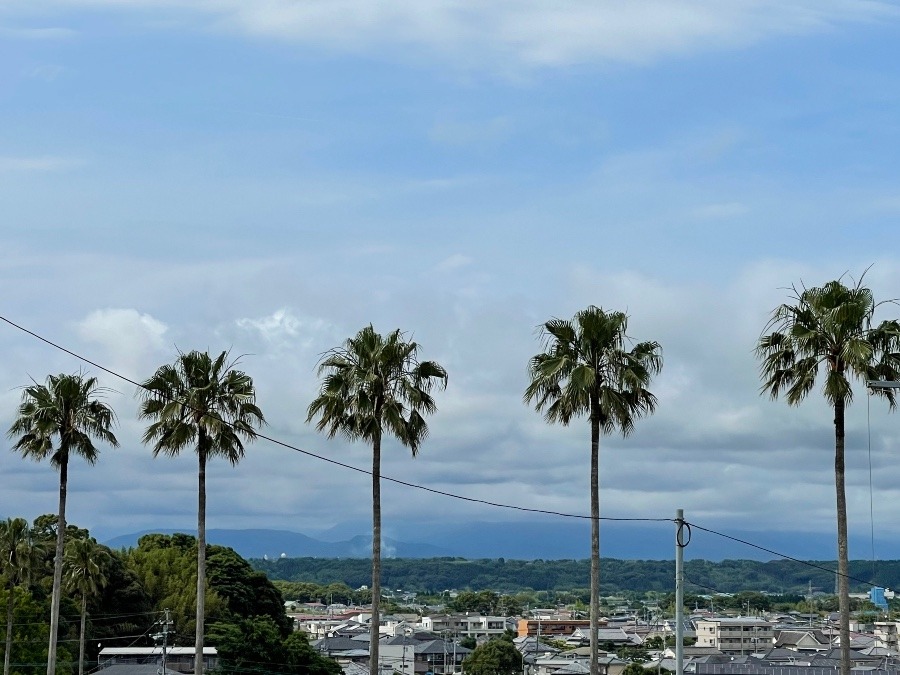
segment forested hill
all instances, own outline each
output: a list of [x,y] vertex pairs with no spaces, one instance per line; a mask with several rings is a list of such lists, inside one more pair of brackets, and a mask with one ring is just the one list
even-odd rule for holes
[[[426,592],[439,592],[444,589],[492,590],[505,593],[527,590],[569,590],[589,587],[589,560],[532,561],[493,559],[434,558],[430,559],[383,559],[382,564],[382,584],[384,588]],[[810,583],[814,589],[830,593],[834,591],[836,562],[830,561],[814,561],[806,562],[783,560],[764,562],[745,560],[727,560],[720,562],[692,560],[685,562],[686,590],[691,593],[736,592],[743,590],[778,593],[807,593]],[[285,558],[274,560],[252,559],[251,564],[274,580],[328,584],[339,581],[355,589],[371,583],[371,562],[366,559]],[[601,593],[608,594],[624,592],[669,591],[674,588],[674,561],[603,559],[601,565]],[[873,585],[900,589],[900,560],[886,561],[850,561],[851,588],[859,593]]]

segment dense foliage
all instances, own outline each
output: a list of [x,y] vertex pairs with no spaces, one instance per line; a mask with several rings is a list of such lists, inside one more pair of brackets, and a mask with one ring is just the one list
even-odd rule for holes
[[208,640],[217,645],[220,662],[218,671],[225,675],[251,673],[280,673],[300,675],[340,675],[341,669],[336,661],[322,656],[311,646],[305,633],[291,631],[287,636],[270,616],[254,616],[231,623],[216,623],[209,626]]
[[[97,556],[105,582],[86,593],[85,663],[96,663],[101,647],[154,645],[151,635],[159,632],[158,623],[167,609],[174,624],[174,634],[169,634],[168,645],[192,646],[194,637],[197,538],[182,534],[165,535],[153,534],[142,537],[135,549],[114,551],[95,543],[101,553]],[[246,651],[240,658],[254,662],[243,664],[248,668],[270,672],[336,675],[336,663],[315,653],[305,637],[292,632],[292,621],[285,613],[281,594],[269,579],[231,549],[219,546],[207,547],[207,645],[219,647],[224,665],[235,671],[232,648],[252,636],[268,647],[254,656]],[[13,673],[31,674],[46,667],[56,519],[54,515],[37,517],[32,527],[37,537],[47,542],[25,581],[14,583],[11,660]],[[82,594],[73,592],[62,595],[56,673],[67,675],[77,671]],[[68,524],[66,537],[71,542],[94,542],[86,530]],[[0,568],[0,606],[5,607],[9,595],[8,570]]]
[[498,638],[492,639],[485,643],[476,647],[466,658],[463,663],[463,671],[469,675],[517,675],[522,672],[523,659],[521,654],[512,641],[511,636],[505,636]]
[[[532,560],[437,558],[433,559],[385,559],[382,564],[383,587],[438,596],[446,589],[478,591],[490,588],[502,596],[527,591],[547,591],[546,596],[564,602],[587,601],[590,565],[588,560]],[[812,565],[800,561],[780,560],[765,562],[746,560],[727,560],[720,562],[690,560],[685,562],[686,591],[705,596],[712,592],[735,593],[749,588],[766,593],[806,595],[810,584],[815,591],[830,593],[834,587],[834,562],[814,561]],[[286,599],[327,601],[329,593],[321,594],[320,587],[351,590],[368,584],[371,571],[366,559],[285,558],[274,560],[251,559],[250,563],[273,579],[301,584],[304,594],[285,593]],[[627,593],[666,592],[674,589],[674,561],[602,559],[601,590],[604,595]],[[888,588],[900,588],[900,561],[880,561],[874,573],[871,561],[850,562],[850,577]],[[868,585],[853,581],[854,591],[868,591]],[[334,590],[334,602],[338,602],[340,591]]]

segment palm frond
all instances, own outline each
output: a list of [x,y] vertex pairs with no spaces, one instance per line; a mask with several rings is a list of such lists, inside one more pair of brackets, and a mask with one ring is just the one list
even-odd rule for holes
[[[851,403],[853,396],[852,379],[893,379],[900,371],[900,323],[888,321],[872,327],[872,318],[877,305],[871,290],[861,285],[864,274],[854,286],[848,286],[839,279],[830,281],[819,287],[804,288],[799,292],[794,288],[794,304],[782,304],[776,308],[756,346],[756,353],[760,361],[760,374],[763,381],[762,391],[775,398],[784,393],[789,404],[798,405],[815,386],[818,375],[823,374],[822,393],[830,403]],[[875,392],[893,405],[894,394],[886,389]]]
[[189,445],[211,457],[220,456],[235,464],[244,456],[244,441],[253,441],[257,435],[257,429],[266,423],[264,415],[256,402],[256,394],[252,378],[246,373],[236,368],[240,359],[232,359],[228,351],[223,351],[214,357],[207,352],[194,351],[180,352],[174,363],[161,366],[152,376],[142,383],[139,393],[142,400],[139,415],[141,419],[151,420],[143,435],[143,442],[152,446],[154,455],[163,454],[174,456]]
[[545,350],[529,360],[530,380],[523,397],[525,402],[533,405],[537,411],[543,411],[546,421],[567,424],[576,416],[597,415],[601,427],[606,434],[616,429],[626,436],[632,430],[634,419],[655,410],[655,399],[646,388],[662,366],[661,346],[656,342],[647,341],[627,346],[631,342],[627,335],[628,316],[623,312],[606,311],[593,305],[575,314],[571,321],[554,318],[544,323],[541,337]]
[[69,374],[50,375],[44,384],[34,383],[23,388],[22,401],[17,410],[17,414],[7,433],[8,437],[15,440],[12,449],[36,460],[49,459],[57,468],[73,453],[93,465],[99,452],[93,442],[95,438],[115,448],[119,444],[112,428],[116,422],[115,412],[100,398],[109,390],[100,386],[97,379],[81,373]]
[[316,429],[332,438],[339,433],[351,439],[361,439],[371,442],[388,432],[415,453],[428,430],[423,417],[436,411],[436,404],[430,392],[436,387],[446,388],[448,379],[446,370],[435,361],[418,361],[419,345],[398,329],[382,336],[370,324],[345,341],[342,346],[328,350],[319,361],[318,373],[322,378],[318,395],[307,407],[307,423],[316,422]]

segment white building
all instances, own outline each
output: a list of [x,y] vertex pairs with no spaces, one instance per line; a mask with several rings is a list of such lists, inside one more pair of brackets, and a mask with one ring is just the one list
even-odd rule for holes
[[725,654],[736,655],[748,655],[755,652],[767,650],[772,646],[774,639],[774,623],[754,617],[721,617],[715,618],[701,619],[696,621],[697,647],[713,647]]
[[446,633],[455,637],[472,637],[476,638],[484,636],[501,636],[506,631],[506,617],[486,616],[478,614],[466,614],[440,615],[423,617],[419,625],[421,629],[438,634]]

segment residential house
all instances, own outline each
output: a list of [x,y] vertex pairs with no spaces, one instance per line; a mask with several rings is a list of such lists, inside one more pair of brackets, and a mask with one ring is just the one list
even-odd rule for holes
[[774,641],[775,648],[782,648],[796,652],[810,652],[814,653],[827,651],[832,648],[831,640],[821,630],[815,629],[793,629],[789,630],[781,630],[777,631]]
[[[100,650],[99,655],[100,668],[117,665],[132,665],[149,664],[162,667],[163,651],[162,645],[154,647],[106,647]],[[184,673],[193,672],[195,663],[195,647],[167,647],[165,651],[166,665],[168,670]],[[203,653],[204,669],[214,670],[218,665],[218,659],[216,647],[203,647]]]
[[[718,655],[723,654],[718,649],[711,647],[686,646],[682,646],[682,655],[684,659],[713,655]],[[676,655],[674,646],[668,646],[663,652],[663,658],[674,659]]]
[[435,675],[443,675],[447,673],[462,673],[462,661],[473,651],[450,641],[437,639],[417,643],[414,648],[414,673],[418,674],[431,673]]
[[[610,645],[613,647],[638,646],[642,644],[643,639],[635,633],[628,633],[621,628],[599,628],[597,634],[598,644],[603,645]],[[564,638],[568,646],[585,646],[590,644],[590,629],[588,628],[578,628],[570,635]]]
[[[585,648],[544,655],[533,660],[530,664],[530,675],[580,675],[590,672],[590,655],[589,648]],[[601,651],[598,656],[599,675],[621,675],[627,665],[626,661],[619,659],[616,655]]]

